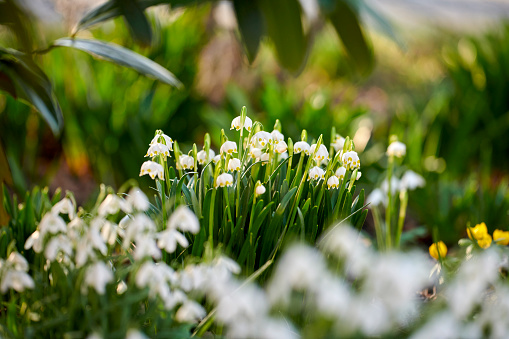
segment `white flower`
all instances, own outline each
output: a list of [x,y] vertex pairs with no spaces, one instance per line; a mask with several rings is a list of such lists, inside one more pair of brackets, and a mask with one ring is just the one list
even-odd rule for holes
[[72,202],[69,198],[66,197],[57,203],[52,207],[51,212],[55,214],[67,214],[69,217],[69,219],[73,219],[75,215],[75,211],[74,206]]
[[102,223],[101,230],[101,235],[104,241],[108,243],[110,246],[115,244],[115,243],[117,239],[117,235],[123,236],[125,234],[123,229],[118,226],[118,225],[106,220]]
[[249,155],[254,159],[258,159],[260,158],[262,154],[262,150],[260,148],[252,147],[250,149]]
[[189,246],[189,243],[185,236],[175,229],[173,228],[168,228],[162,232],[157,234],[158,240],[157,244],[159,248],[164,249],[167,253],[171,253],[175,252],[177,247],[177,243],[181,245],[181,246],[185,248]]
[[327,181],[327,185],[328,189],[334,188],[338,188],[339,186],[339,180],[337,176],[333,175]]
[[61,232],[64,233],[66,232],[66,224],[64,220],[58,215],[51,213],[46,213],[42,219],[39,225],[39,229],[41,234],[42,239],[47,233],[54,234]]
[[298,154],[302,152],[303,152],[307,155],[309,155],[310,147],[310,146],[307,142],[303,141],[299,141],[294,144],[294,154]]
[[345,141],[345,138],[342,137],[338,135],[336,135],[336,137],[332,143],[331,144],[336,152],[343,149]]
[[179,205],[176,209],[171,215],[169,219],[167,224],[168,228],[175,229],[179,229],[184,232],[190,232],[194,234],[198,233],[200,229],[200,224],[198,219],[194,213],[187,207],[183,205]]
[[214,164],[217,164],[219,161],[220,163],[221,157],[220,155],[217,155],[212,158],[214,159],[212,159]]
[[204,165],[207,162],[211,160],[215,157],[215,152],[211,149],[209,149],[209,151],[208,158],[205,150],[202,150],[197,153],[197,160],[200,165]]
[[274,144],[278,144],[280,141],[284,141],[284,136],[281,132],[277,130],[273,130],[271,133],[271,136],[273,140]]
[[370,195],[369,194],[366,200],[366,203],[370,205],[368,207],[377,206],[383,203],[385,206],[387,202],[387,196],[382,190],[377,188],[372,191]]
[[158,247],[154,238],[150,235],[144,234],[136,238],[135,244],[135,248],[133,254],[134,260],[141,260],[148,257],[151,257],[155,259],[161,259],[161,252]]
[[160,180],[164,180],[164,170],[163,166],[155,162],[151,161],[147,161],[142,164],[140,173],[139,177],[140,176],[147,174],[154,180],[157,175]]
[[33,289],[35,286],[33,279],[26,272],[14,269],[6,269],[3,273],[0,280],[0,293],[5,294],[8,289],[13,289],[18,292],[22,293],[26,289]]
[[169,150],[173,150],[172,147],[173,141],[170,137],[165,134],[160,130],[157,130],[155,135],[150,144],[151,145],[155,144],[156,143],[161,143],[162,141],[165,143]]
[[229,160],[228,166],[228,170],[233,172],[234,171],[239,171],[241,166],[241,164],[240,160],[236,158],[233,158]]
[[282,154],[286,152],[288,147],[285,141],[283,140],[282,140],[278,142],[275,147],[275,151],[280,154]]
[[235,142],[231,141],[227,141],[221,146],[220,151],[221,155],[225,154],[230,154],[237,153],[237,145]]
[[359,180],[361,178],[362,174],[360,171],[358,171],[356,176],[355,180]]
[[174,270],[164,263],[160,263],[156,264],[151,261],[146,261],[140,268],[136,274],[135,281],[137,287],[142,288],[149,287],[149,297],[154,299],[157,295],[163,300],[166,309],[172,309],[176,304],[186,300],[185,294],[176,292],[172,294],[168,283],[175,282],[177,278]]
[[258,196],[259,196],[265,193],[266,191],[265,187],[259,182],[258,182],[255,189],[255,195]]
[[142,332],[136,329],[129,329],[126,335],[126,338],[124,339],[149,339],[149,337],[147,336]]
[[342,157],[343,165],[347,170],[355,169],[360,167],[360,161],[357,152],[353,151],[348,152],[344,153]]
[[180,322],[184,322],[193,323],[205,317],[206,313],[205,309],[201,305],[194,301],[190,300],[186,300],[177,312],[175,316],[176,320]]
[[400,158],[406,155],[406,145],[401,142],[397,141],[395,141],[390,144],[387,149],[387,155],[390,156],[394,156]]
[[407,170],[403,175],[400,181],[400,189],[403,190],[413,190],[420,187],[424,187],[426,182],[424,178],[418,174],[410,170]]
[[[314,156],[314,160],[318,162],[329,158],[329,153],[325,145],[321,144],[319,148]],[[312,155],[314,154],[316,147],[317,144],[312,144],[314,145],[311,145],[309,150],[309,154]]]
[[224,174],[219,175],[216,180],[216,188],[219,187],[229,187],[233,186],[233,177],[231,174],[227,173],[222,173]]
[[261,131],[259,132],[258,132],[252,137],[251,142],[251,146],[258,148],[262,148],[269,144],[273,143],[272,135],[269,132]]
[[138,188],[137,187],[133,187],[129,192],[126,199],[127,203],[134,207],[134,209],[138,210],[139,211],[147,211],[149,208],[150,204],[148,199],[144,193]]
[[43,238],[38,230],[37,230],[28,237],[25,243],[24,248],[27,250],[31,248],[37,253],[41,253],[43,249]]
[[[242,127],[241,126],[241,116],[238,116],[232,120],[231,126],[230,130],[235,128],[238,132]],[[251,131],[252,125],[252,120],[248,117],[247,116],[245,117],[244,126],[247,131]]]
[[93,287],[97,293],[103,295],[106,291],[106,285],[111,282],[112,282],[114,277],[112,271],[104,262],[100,261],[90,266],[86,269],[84,283],[86,287]]
[[161,143],[153,143],[155,144],[151,144],[151,145],[147,151],[145,157],[154,157],[160,155],[162,155],[164,160],[167,157],[171,156],[170,153],[170,149],[168,146]]
[[309,170],[309,178],[307,179],[317,180],[324,179],[325,171],[319,167],[317,165]]
[[116,289],[117,293],[118,294],[120,295],[126,292],[128,288],[127,283],[126,285],[125,281],[121,280],[118,284]]
[[339,179],[343,180],[345,177],[346,171],[347,171],[345,167],[342,166],[340,167],[336,170],[335,174]]
[[123,244],[124,248],[128,248],[131,241],[133,241],[139,235],[147,233],[152,234],[155,232],[156,228],[154,221],[145,214],[140,213],[135,215],[132,219],[128,219],[125,223],[126,233],[124,238],[124,242]]
[[11,252],[11,253],[6,261],[7,265],[12,266],[15,270],[22,271],[28,271],[29,265],[28,267],[28,263],[26,260],[20,253],[16,252]]
[[98,209],[98,214],[101,216],[113,215],[117,213],[121,210],[127,214],[132,212],[132,207],[128,202],[114,194],[109,194],[105,199],[100,205]]
[[262,165],[266,165],[268,162],[270,157],[269,153],[263,153],[260,158],[260,160],[262,163]]
[[182,168],[186,170],[191,169],[194,167],[194,159],[192,156],[186,155],[181,155],[179,158],[180,164]]
[[[394,195],[396,191],[397,192],[400,191],[400,181],[394,176],[392,176],[391,179],[391,194]],[[387,195],[389,191],[389,187],[387,178],[385,178],[381,185],[381,190]]]
[[46,258],[51,262],[55,260],[58,254],[61,252],[70,257],[73,254],[72,243],[71,241],[66,235],[60,234],[59,235],[52,237],[48,242],[45,247],[44,254]]
[[234,322],[253,321],[257,319],[262,315],[268,312],[269,307],[265,293],[257,286],[253,284],[248,284],[232,293],[222,297],[218,303],[216,316],[219,321],[229,325]]

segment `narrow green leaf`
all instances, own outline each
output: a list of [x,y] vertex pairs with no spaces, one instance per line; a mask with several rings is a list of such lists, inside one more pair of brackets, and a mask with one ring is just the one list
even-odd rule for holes
[[62,47],[69,47],[81,50],[90,54],[99,56],[107,60],[126,67],[132,68],[142,74],[153,77],[158,80],[178,88],[182,87],[181,82],[170,72],[162,66],[143,56],[130,50],[118,45],[97,40],[78,39],[66,38],[57,39],[53,44],[53,46]]
[[263,16],[258,4],[257,1],[233,0],[233,4],[238,24],[238,26],[242,39],[246,54],[250,63],[254,61],[258,51],[261,39],[264,33],[264,29]]
[[141,7],[136,0],[115,0],[122,13],[126,21],[135,40],[145,45],[150,45],[152,41],[152,30],[149,22],[147,18],[144,13],[144,8]]

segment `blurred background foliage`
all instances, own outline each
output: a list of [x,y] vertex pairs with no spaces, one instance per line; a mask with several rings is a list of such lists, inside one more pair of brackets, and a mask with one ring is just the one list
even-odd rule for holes
[[[424,175],[428,186],[410,194],[410,217],[405,227],[418,239],[430,241],[433,231],[449,245],[463,235],[467,223],[486,222],[490,229],[509,229],[508,155],[509,97],[509,26],[502,23],[491,31],[470,36],[447,31],[401,32],[404,47],[377,31],[370,29],[368,45],[373,48],[376,61],[369,76],[364,76],[339,40],[337,28],[329,22],[306,28],[316,30],[306,64],[297,77],[283,68],[270,50],[274,43],[263,38],[256,58],[249,63],[234,20],[224,19],[224,4],[209,4],[182,9],[152,8],[146,12],[151,26],[151,48],[136,44],[125,20],[116,17],[78,35],[114,42],[144,55],[170,70],[185,86],[181,90],[156,82],[133,71],[102,62],[78,51],[59,48],[37,58],[50,79],[63,111],[65,124],[61,138],[56,138],[34,109],[0,92],[0,136],[13,178],[13,189],[21,195],[35,185],[49,185],[52,192],[57,186],[75,191],[78,201],[84,203],[93,196],[100,182],[118,187],[129,178],[137,178],[144,154],[155,130],[160,129],[178,141],[185,152],[195,143],[202,146],[204,133],[210,132],[217,152],[221,127],[228,131],[232,118],[238,115],[242,106],[247,105],[249,116],[262,122],[269,131],[277,118],[282,122],[284,135],[296,141],[304,127],[314,139],[323,133],[326,140],[330,140],[330,129],[333,125],[341,135],[353,137],[361,158],[363,176],[359,184],[369,192],[382,183],[386,167],[385,151],[391,134],[407,144],[407,156],[403,166]],[[141,188],[153,185],[149,178],[139,178]]]

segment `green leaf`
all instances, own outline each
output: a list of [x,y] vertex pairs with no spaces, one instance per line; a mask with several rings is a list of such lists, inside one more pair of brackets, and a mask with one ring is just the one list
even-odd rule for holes
[[296,74],[300,73],[306,60],[308,43],[307,38],[304,34],[301,18],[301,8],[298,0],[280,0],[276,1],[268,0],[260,0],[260,4],[265,20],[268,34],[275,46],[278,59],[285,68]]
[[365,74],[369,73],[373,67],[374,61],[372,50],[368,45],[367,41],[363,33],[356,13],[346,1],[342,0],[335,2],[334,9],[328,12],[328,16],[343,44],[347,53],[352,61],[357,67],[360,73]]
[[150,45],[152,41],[152,30],[149,22],[147,18],[144,13],[144,8],[141,7],[136,0],[115,0],[121,11],[126,21],[135,40],[145,45]]
[[246,54],[250,63],[254,61],[258,51],[261,39],[264,33],[265,28],[264,28],[262,12],[256,1],[234,0],[233,4],[238,24],[238,26],[243,42]]
[[130,50],[118,45],[97,40],[76,39],[68,38],[62,38],[55,41],[52,45],[59,47],[69,47],[81,50],[90,54],[99,56],[107,60],[133,69],[142,74],[153,77],[158,80],[181,89],[182,85],[181,82],[170,72],[162,66],[143,56]]

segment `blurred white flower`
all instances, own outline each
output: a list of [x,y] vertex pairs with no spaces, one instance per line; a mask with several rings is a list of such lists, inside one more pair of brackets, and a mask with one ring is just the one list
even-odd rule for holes
[[107,255],[107,247],[103,238],[100,233],[100,231],[104,223],[107,222],[105,219],[98,217],[93,219],[91,223],[91,227],[86,229],[84,234],[81,238],[76,240],[76,254],[75,258],[77,267],[81,267],[85,265],[89,260],[93,260],[96,258],[96,254],[94,250],[98,250],[102,255]]
[[[321,144],[319,148],[314,156],[314,160],[318,162],[322,161],[329,158],[329,153],[326,146],[322,144]],[[313,155],[315,151],[316,147],[317,144],[314,144],[310,146],[309,153],[311,155]]]
[[99,261],[89,266],[86,270],[84,281],[85,287],[93,287],[97,293],[103,295],[106,291],[106,285],[113,281],[114,275],[110,268],[102,261]]
[[258,182],[255,188],[255,194],[257,197],[265,193],[266,191],[265,187],[260,183],[262,182]]
[[226,154],[230,154],[237,153],[237,145],[235,142],[231,141],[227,141],[221,146],[220,151],[220,153],[221,155]]
[[362,174],[360,171],[358,171],[356,176],[355,180],[359,180],[361,178]]
[[387,151],[387,155],[390,156],[394,156],[400,158],[406,155],[406,145],[401,142],[397,141],[394,141],[388,146]]
[[338,188],[340,183],[338,177],[334,175],[327,180],[327,185],[328,189],[334,188]]
[[424,178],[418,174],[410,170],[407,170],[403,175],[400,181],[400,190],[415,190],[416,188],[420,188],[425,186],[426,182]]
[[28,267],[28,263],[24,257],[20,253],[16,252],[11,252],[7,260],[6,261],[6,265],[13,267],[15,270],[22,271],[28,271],[29,265]]
[[[211,160],[215,157],[215,152],[211,149],[209,149],[209,154],[207,158],[207,155],[205,151],[206,150],[202,150],[197,153],[197,160],[199,164],[203,165],[207,163],[207,162]],[[208,158],[208,161],[207,160]]]
[[113,215],[117,213],[121,210],[127,214],[132,212],[132,208],[130,204],[125,200],[121,198],[114,194],[109,194],[105,199],[100,205],[98,209],[98,214],[101,216]]
[[[400,191],[400,181],[394,176],[392,176],[391,179],[391,194],[394,195],[395,193]],[[381,190],[386,194],[384,195],[388,195],[389,189],[388,181],[387,178],[385,178],[381,185]]]
[[244,320],[253,321],[267,313],[269,309],[269,305],[265,293],[257,286],[253,284],[246,284],[232,293],[224,296],[218,301],[216,316],[219,321],[229,325],[236,322],[240,322]]
[[129,329],[127,332],[125,339],[149,339],[149,337],[142,332],[136,329]]
[[385,194],[382,190],[377,188],[378,189],[375,189],[370,193],[366,199],[366,203],[370,205],[368,207],[378,206],[378,205],[382,204],[386,205],[387,201],[387,194]]
[[271,133],[271,136],[273,140],[273,142],[276,146],[280,141],[284,141],[284,136],[281,132],[277,130],[273,130]]
[[299,141],[294,144],[294,154],[298,154],[302,152],[303,152],[307,155],[309,155],[310,147],[310,146],[307,142],[303,141]]
[[221,187],[229,187],[233,186],[233,177],[231,174],[227,173],[222,173],[224,174],[219,175],[216,180],[216,188]]
[[35,286],[34,282],[30,275],[23,271],[12,269],[4,269],[0,277],[0,293],[5,294],[9,288],[21,293],[26,289],[33,289]]
[[360,167],[360,161],[357,152],[353,151],[348,152],[344,153],[342,157],[343,165],[347,170],[352,170]]
[[56,259],[58,254],[61,252],[65,255],[69,257],[73,254],[73,248],[71,240],[67,236],[63,234],[58,235],[53,237],[49,240],[45,246],[44,253],[45,258],[51,262],[52,262]]
[[163,156],[163,159],[166,160],[166,157],[171,157],[170,153],[170,149],[168,146],[161,143],[153,143],[155,144],[151,144],[145,156],[146,157],[154,157],[159,155]]
[[194,234],[198,233],[200,229],[200,224],[198,219],[194,213],[185,205],[179,205],[176,209],[171,215],[169,219],[167,224],[169,229],[179,229],[184,232],[190,232]]
[[213,261],[214,272],[216,276],[219,276],[219,280],[224,280],[228,278],[233,274],[238,274],[242,271],[238,263],[232,259],[223,255],[221,255]]
[[317,180],[324,179],[325,171],[319,167],[317,165],[309,170],[309,176],[308,180],[312,179],[313,180]]
[[160,180],[164,180],[164,170],[163,166],[155,162],[151,161],[147,161],[142,164],[139,177],[140,176],[147,174],[154,180],[157,175]]
[[175,317],[177,321],[181,322],[194,323],[204,318],[206,314],[205,309],[201,305],[194,301],[190,300],[186,300],[176,313]]
[[122,280],[118,283],[117,287],[116,292],[120,295],[126,292],[128,288],[128,287],[124,280]]
[[331,145],[334,149],[337,152],[343,149],[345,141],[345,138],[342,137],[338,135],[336,135],[336,137],[331,144]]
[[165,143],[169,150],[173,150],[172,146],[173,142],[173,141],[170,137],[165,134],[160,130],[158,130],[157,129],[156,134],[150,143],[150,145],[152,145],[158,143]]
[[[450,312],[444,311],[435,315],[423,325],[420,329],[413,333],[410,337],[412,339],[445,338],[463,338],[459,335],[460,331],[460,328],[464,325],[456,319]],[[478,336],[473,333],[472,334],[471,338],[479,338],[483,335]]]
[[177,278],[177,277],[173,269],[168,266],[164,263],[160,263],[156,264],[151,261],[147,261],[141,266],[136,274],[135,281],[137,287],[141,289],[142,288],[148,287],[149,291],[149,296],[152,298],[159,296],[164,303],[166,309],[172,309],[178,303],[184,302],[187,298],[182,292],[172,293],[170,289],[170,283],[175,283]]
[[[238,132],[242,128],[241,125],[241,116],[238,116],[232,120],[230,131],[232,129],[236,129]],[[252,125],[252,120],[248,117],[246,115],[244,123],[244,127],[247,131],[251,131]]]
[[40,222],[39,227],[40,234],[42,239],[47,233],[52,234],[56,234],[60,232],[66,233],[67,229],[65,221],[58,215],[48,212],[50,213],[46,213]]
[[343,180],[345,177],[346,172],[346,168],[342,166],[340,167],[336,170],[335,174],[339,179]]
[[59,214],[67,214],[69,217],[69,219],[73,219],[75,215],[75,210],[74,206],[72,202],[69,198],[66,197],[57,203],[52,207],[51,212],[58,215]]
[[29,236],[26,241],[24,247],[27,250],[31,248],[37,253],[41,253],[43,249],[43,238],[38,230],[37,230]]
[[275,151],[280,154],[282,154],[286,152],[288,147],[285,141],[283,140],[282,140],[278,142],[275,147]]
[[143,234],[136,237],[135,246],[133,254],[133,258],[136,260],[141,260],[148,257],[148,258],[161,259],[161,252],[157,245],[155,240],[152,235]]
[[233,158],[229,160],[228,166],[228,170],[233,172],[235,171],[239,171],[241,166],[241,164],[240,160],[236,158]]
[[143,213],[137,213],[133,218],[129,218],[125,223],[125,235],[123,244],[124,248],[128,248],[130,243],[131,242],[136,239],[137,236],[147,233],[152,234],[156,231],[156,226],[153,220]]
[[145,194],[138,188],[137,187],[133,187],[129,192],[126,198],[127,203],[131,205],[135,210],[142,211],[146,211],[149,209],[150,205],[149,201]]
[[192,156],[186,155],[182,155],[179,157],[179,161],[182,168],[186,170],[192,169],[194,166],[194,159]]
[[189,243],[185,236],[174,228],[167,228],[167,229],[157,234],[158,241],[157,242],[158,247],[165,250],[167,253],[171,253],[175,252],[177,247],[177,243],[181,245],[181,246],[185,248],[189,246]]
[[214,155],[213,160],[212,158],[214,164],[217,164],[219,161],[220,163],[221,157],[219,154],[215,156]]
[[260,148],[260,149],[264,147],[269,144],[273,144],[273,141],[271,133],[263,131],[259,131],[261,132],[258,132],[252,137],[251,142],[251,146],[253,147]]
[[250,155],[252,159],[258,159],[260,158],[262,154],[262,150],[260,148],[252,147],[250,149],[249,155]]
[[266,165],[268,162],[270,157],[269,153],[263,153],[260,158],[260,160],[262,163],[262,165]]

